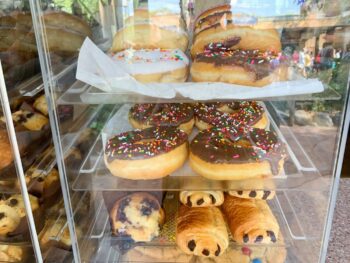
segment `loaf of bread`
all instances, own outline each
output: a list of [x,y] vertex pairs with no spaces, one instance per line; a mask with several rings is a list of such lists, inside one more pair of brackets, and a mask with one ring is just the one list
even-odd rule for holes
[[225,195],[225,200],[222,206],[222,210],[226,219],[233,238],[237,242],[243,244],[254,244],[258,243],[265,244],[273,243],[277,242],[279,231],[279,225],[266,201],[255,199],[247,199],[234,197],[229,195]]
[[228,236],[224,219],[219,208],[215,207],[198,207],[190,208],[184,205],[181,205],[178,212],[176,235],[176,242],[180,249],[187,254],[192,254],[197,256],[212,257],[217,257],[223,254],[227,248],[229,243]]

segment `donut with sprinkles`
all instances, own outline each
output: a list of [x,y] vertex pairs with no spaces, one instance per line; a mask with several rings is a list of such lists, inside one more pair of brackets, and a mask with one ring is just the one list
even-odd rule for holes
[[195,120],[195,124],[198,129],[202,130],[207,129],[213,127],[223,127],[232,125],[237,126],[241,125],[264,129],[268,127],[268,119],[263,107],[259,103],[255,101],[236,101],[229,103],[206,103],[208,104],[200,103],[196,104],[194,108]]
[[132,126],[137,129],[144,129],[149,127],[158,126],[166,126],[177,127],[182,130],[189,134],[191,133],[194,125],[193,109],[190,104],[178,103],[163,103],[161,104],[136,104],[130,109],[129,114],[129,121]]
[[109,139],[106,144],[104,158],[106,166],[112,175],[128,179],[137,180],[148,180],[161,178],[168,175],[181,167],[187,158],[188,152],[188,137],[185,132],[175,127],[151,127],[146,129],[130,131],[119,134]]
[[262,129],[239,126],[232,126],[228,127],[215,127],[206,130],[200,131],[190,144],[190,151],[189,160],[191,168],[200,175],[213,180],[239,180],[253,178],[262,178],[275,176],[281,173],[286,155],[285,146],[273,132]]

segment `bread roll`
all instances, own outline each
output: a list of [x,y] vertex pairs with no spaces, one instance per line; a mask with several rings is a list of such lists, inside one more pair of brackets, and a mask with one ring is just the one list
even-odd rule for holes
[[[17,125],[22,125],[29,130],[33,131],[37,131],[41,130],[45,127],[44,126],[48,124],[48,118],[38,113],[32,112],[25,110],[21,110],[14,112],[12,115],[13,120],[16,124]],[[5,119],[3,116],[0,120],[5,123]]]
[[257,243],[268,244],[277,242],[279,231],[279,226],[266,201],[262,200],[238,198],[225,194],[225,200],[222,206],[222,210],[225,216],[234,241],[244,244],[253,244]]
[[188,43],[188,39],[187,35],[184,31],[180,31],[166,28],[159,27],[155,25],[149,24],[134,24],[136,25],[127,26],[118,31],[114,37],[113,44],[111,48],[111,52],[118,52],[122,50],[130,48],[137,49],[158,49],[156,48],[165,49],[180,49],[181,51],[185,51],[187,47]]
[[218,257],[227,249],[229,242],[225,223],[220,210],[216,207],[198,207],[190,208],[184,205],[181,205],[178,212],[176,235],[176,242],[180,249],[187,254],[192,254],[197,256],[214,257]]
[[219,206],[223,203],[224,199],[224,196],[222,191],[181,191],[180,194],[180,199],[181,203],[189,207],[202,207],[215,206]]
[[158,236],[160,232],[160,226],[164,221],[165,215],[157,198],[149,193],[143,192],[138,192],[126,196],[116,201],[110,213],[110,218],[113,234],[120,237],[127,237],[136,242],[147,242]]

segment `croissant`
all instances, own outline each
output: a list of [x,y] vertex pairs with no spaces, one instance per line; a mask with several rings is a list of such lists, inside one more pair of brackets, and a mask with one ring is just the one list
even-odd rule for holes
[[225,200],[222,206],[222,210],[226,218],[230,230],[234,240],[239,243],[244,243],[248,244],[259,243],[267,244],[277,242],[279,231],[279,226],[266,201],[255,199],[247,199],[234,197],[227,194],[225,196]]
[[223,203],[224,199],[224,195],[222,191],[181,191],[180,194],[180,199],[181,203],[189,207],[200,207],[215,206],[219,206]]
[[223,216],[219,208],[215,207],[196,207],[190,208],[181,204],[178,213],[176,235],[176,242],[180,249],[187,254],[192,254],[197,256],[214,257],[220,256],[227,248],[229,243],[227,230]]

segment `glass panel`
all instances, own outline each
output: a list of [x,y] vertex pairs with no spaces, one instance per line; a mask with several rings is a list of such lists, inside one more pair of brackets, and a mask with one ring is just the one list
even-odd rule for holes
[[[51,117],[55,119],[53,130],[55,149],[59,155],[58,165],[63,177],[64,195],[68,222],[61,230],[70,229],[76,262],[92,261],[117,262],[194,262],[217,251],[202,245],[196,238],[187,240],[176,227],[184,210],[195,210],[194,206],[218,204],[224,198],[223,212],[228,202],[257,203],[266,208],[257,208],[255,217],[247,215],[236,221],[230,212],[226,217],[229,226],[226,252],[221,245],[216,262],[319,262],[328,242],[326,230],[333,213],[331,189],[336,186],[339,174],[338,159],[343,154],[340,149],[348,98],[349,58],[349,26],[350,4],[346,1],[285,1],[281,0],[261,1],[194,1],[190,0],[146,1],[57,1],[45,6],[45,1],[31,1],[40,53],[46,92],[50,97]],[[258,233],[262,227],[254,219],[271,210],[279,235],[269,228],[262,235],[248,234],[243,224],[250,218]],[[161,219],[159,205],[165,209],[165,221],[158,232],[144,225],[148,212]],[[152,237],[140,237],[138,230],[143,227]],[[206,230],[205,220],[212,212],[206,212],[199,224]],[[144,198],[154,200],[154,207],[149,210]],[[202,231],[188,223],[188,233]],[[156,132],[163,129],[172,130],[163,137]],[[239,235],[233,227],[243,227]],[[209,243],[217,237],[212,233]],[[140,136],[136,128],[143,130]],[[165,126],[158,129],[148,127]]]

